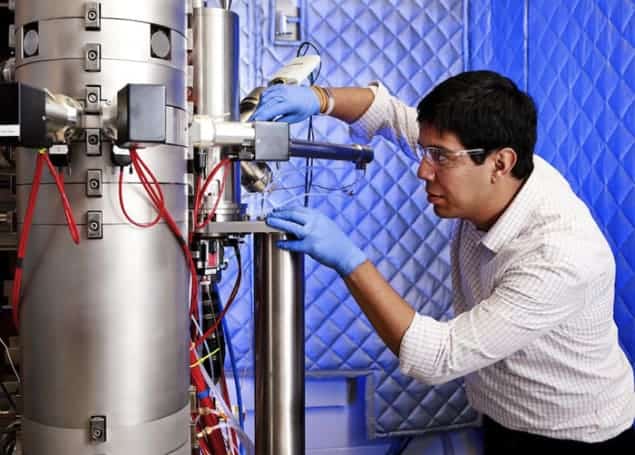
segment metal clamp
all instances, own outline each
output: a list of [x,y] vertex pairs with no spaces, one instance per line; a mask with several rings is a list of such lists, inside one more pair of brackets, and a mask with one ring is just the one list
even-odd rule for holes
[[92,416],[89,421],[89,441],[92,443],[103,443],[107,441],[107,437],[106,416]]
[[94,129],[90,128],[85,130],[85,136],[86,156],[101,156],[101,131],[98,129]]
[[85,113],[90,114],[99,114],[101,111],[101,86],[94,86],[90,85],[86,86],[85,109]]
[[87,211],[87,224],[86,222],[87,229],[87,239],[103,239],[103,215],[101,211]]
[[84,6],[84,22],[86,30],[101,30],[101,4],[98,2],[87,2]]
[[89,43],[85,45],[84,60],[84,67],[85,71],[90,72],[97,72],[101,71],[101,45],[98,43]]
[[86,197],[102,197],[102,189],[103,185],[102,170],[100,169],[87,169],[86,188]]

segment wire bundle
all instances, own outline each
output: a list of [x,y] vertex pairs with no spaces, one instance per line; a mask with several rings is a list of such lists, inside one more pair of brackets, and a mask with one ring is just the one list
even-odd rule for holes
[[[202,366],[205,361],[217,353],[208,351],[208,355],[200,358],[196,349],[204,343],[208,337],[216,331],[238,293],[242,274],[242,266],[239,247],[235,246],[238,263],[238,274],[236,282],[227,303],[212,326],[203,334],[197,322],[198,316],[198,289],[199,285],[196,267],[190,250],[190,246],[184,239],[176,223],[165,206],[165,199],[158,180],[134,148],[130,150],[131,163],[149,199],[157,212],[157,216],[150,222],[140,222],[132,219],[125,209],[123,194],[123,170],[120,171],[118,184],[119,202],[125,217],[132,224],[141,228],[150,228],[164,220],[181,246],[190,270],[192,283],[190,305],[190,316],[196,328],[196,335],[190,349],[190,369],[191,381],[195,385],[200,406],[196,426],[197,437],[201,450],[205,454],[235,453],[238,444],[236,434],[240,435],[243,446],[249,449],[251,442],[238,423],[231,417],[231,413],[225,403],[230,403],[224,376],[221,375],[223,392],[216,392],[212,400],[213,383]],[[195,229],[202,229],[212,220],[222,197],[231,160],[225,159],[216,164],[201,186],[198,180],[194,199],[193,216],[194,229],[189,236],[190,243]],[[203,220],[199,220],[205,193],[213,179],[222,168],[224,171],[219,192],[212,208]],[[226,446],[225,439],[222,435],[223,430],[229,431],[229,447]],[[219,404],[226,408],[222,415],[214,407]]]
[[65,192],[63,179],[52,164],[46,150],[43,149],[38,153],[35,170],[23,223],[19,238],[16,263],[11,297],[12,301],[12,307],[13,319],[16,329],[19,329],[20,294],[23,271],[23,263],[26,252],[27,246],[36,206],[38,192],[41,185],[44,164],[46,164],[55,182],[62,201],[63,209],[71,237],[75,244],[80,244],[80,239],[79,232],[72,211],[71,207]]

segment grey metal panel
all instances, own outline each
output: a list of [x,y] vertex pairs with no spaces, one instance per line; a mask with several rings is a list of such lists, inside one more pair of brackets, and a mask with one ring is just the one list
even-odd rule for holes
[[297,455],[305,452],[304,323],[304,256],[279,249],[276,241],[288,239],[287,233],[259,233],[254,235],[255,347],[255,408],[256,414],[255,429],[256,451],[257,455]]
[[[162,145],[138,151],[140,156],[152,171],[161,183],[185,184],[187,180],[185,175],[186,171],[186,152],[184,148]],[[86,156],[83,143],[75,143],[71,149],[71,159],[72,171],[70,175],[65,171],[64,176],[65,184],[85,183],[87,169],[104,169],[103,177],[104,183],[114,183],[118,182],[119,169],[112,166],[111,157],[112,143],[102,143],[102,156]],[[30,185],[33,178],[37,151],[32,149],[17,149],[16,156],[17,185]],[[129,168],[124,171],[124,182],[140,183],[136,173],[130,174]],[[43,174],[42,183],[53,183],[53,179],[46,169]]]
[[186,72],[153,63],[114,60],[102,61],[102,72],[83,72],[80,60],[60,60],[56,61],[27,63],[16,69],[16,79],[34,86],[50,89],[53,93],[63,93],[79,100],[84,100],[86,85],[101,85],[103,99],[114,101],[119,90],[129,83],[162,84],[166,86],[167,96],[167,104],[186,110]]
[[171,35],[171,61],[151,57],[151,35],[150,24],[132,21],[116,20],[103,20],[101,31],[90,31],[85,29],[83,19],[67,18],[40,22],[39,27],[39,51],[37,56],[22,58],[22,28],[17,29],[16,42],[16,66],[20,66],[38,61],[72,59],[83,60],[87,43],[99,43],[101,47],[101,56],[102,62],[109,60],[120,60],[144,62],[171,67],[178,70],[185,68],[187,55],[187,41],[185,37],[173,31]]
[[[109,0],[101,2],[102,19],[120,19],[152,23],[173,29],[185,36],[186,32],[186,0]],[[15,21],[18,26],[34,21],[69,17],[84,18],[84,1],[80,0],[20,0],[16,2],[15,15]]]
[[88,444],[87,439],[87,424],[82,429],[63,429],[46,426],[27,419],[22,420],[27,433],[37,435],[37,438],[31,438],[24,441],[26,455],[73,455],[77,454],[86,455],[147,455],[166,454],[187,455],[191,454],[188,429],[189,415],[189,406],[186,406],[177,413],[164,418],[130,427],[120,426],[108,426],[107,431],[108,441],[102,444]]
[[[103,211],[103,224],[128,224],[120,208],[118,196],[118,185],[114,183],[104,184],[103,189],[103,197],[93,198],[86,197],[86,188],[85,183],[65,185],[65,191],[72,204],[73,214],[78,225],[86,224],[86,211]],[[43,224],[66,225],[62,204],[57,189],[50,183],[41,187],[33,220],[34,225]],[[147,222],[153,220],[157,214],[144,190],[140,184],[124,184],[123,189],[123,197],[126,210],[133,219],[138,222]],[[165,199],[165,204],[169,211],[177,222],[185,222],[187,218],[187,187],[183,185],[163,185],[162,189]],[[17,196],[21,200],[27,200],[32,186],[21,185],[16,188]],[[18,212],[18,222],[22,224],[26,207],[21,203]],[[160,229],[168,229],[164,224]]]
[[66,226],[33,226],[24,268],[23,295],[21,310],[22,360],[25,417],[45,425],[68,428],[84,428],[91,415],[106,415],[118,426],[137,425],[175,413],[186,404],[189,383],[188,364],[188,301],[187,268],[180,247],[168,229],[133,229],[127,226],[104,226],[103,240],[86,240],[85,234],[79,247],[70,242]]

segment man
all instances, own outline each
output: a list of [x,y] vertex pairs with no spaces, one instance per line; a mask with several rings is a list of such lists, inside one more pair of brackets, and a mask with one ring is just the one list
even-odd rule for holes
[[266,91],[253,119],[295,121],[328,109],[336,117],[351,123],[354,131],[368,139],[378,133],[408,150],[416,150],[420,162],[417,175],[425,182],[428,199],[439,217],[458,219],[451,249],[455,318],[443,323],[418,314],[396,293],[364,255],[330,219],[316,211],[304,208],[290,208],[273,212],[267,219],[269,225],[294,234],[298,239],[281,242],[281,248],[306,253],[340,273],[355,299],[388,347],[399,357],[401,372],[433,385],[464,375],[467,394],[473,407],[484,414],[485,453],[534,453],[540,450],[576,449],[578,453],[634,453],[635,431],[631,428],[635,414],[635,393],[632,368],[619,345],[613,316],[615,264],[612,252],[589,212],[556,169],[534,154],[537,117],[533,101],[510,80],[490,71],[474,71],[453,76],[432,90],[414,110],[390,96],[384,87],[330,89],[276,86]]

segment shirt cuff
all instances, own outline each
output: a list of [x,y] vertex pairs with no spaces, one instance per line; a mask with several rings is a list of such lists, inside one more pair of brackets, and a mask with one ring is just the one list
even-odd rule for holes
[[379,81],[373,81],[367,86],[374,94],[374,100],[364,114],[355,122],[350,125],[350,133],[352,138],[356,141],[364,143],[368,143],[382,126],[386,119],[386,113],[387,109],[386,105],[389,101],[391,96],[387,89]]

